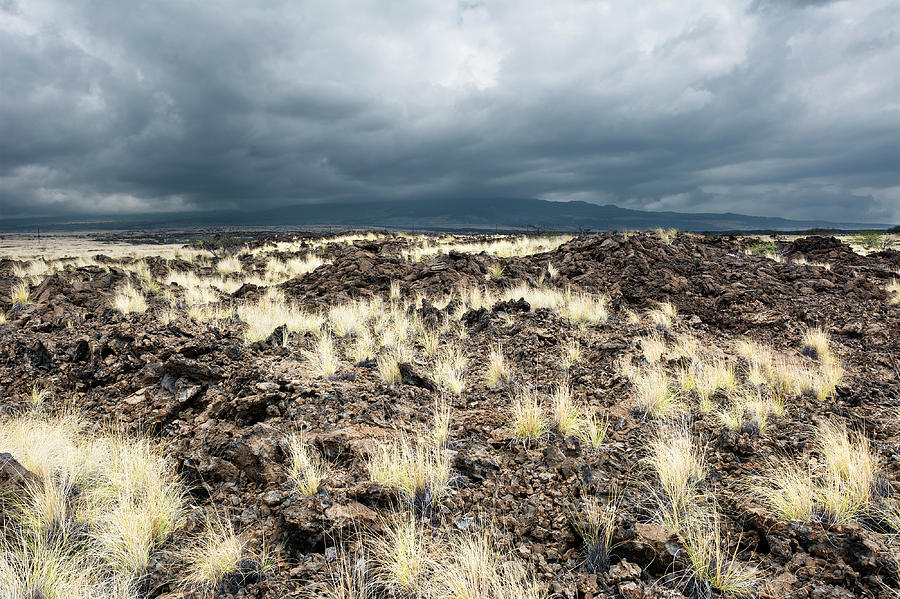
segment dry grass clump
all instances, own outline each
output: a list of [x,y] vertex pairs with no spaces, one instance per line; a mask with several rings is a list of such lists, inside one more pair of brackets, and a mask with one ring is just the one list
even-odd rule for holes
[[509,383],[511,379],[511,372],[503,353],[502,348],[499,344],[492,347],[489,356],[487,370],[485,377],[485,384],[491,388]]
[[415,519],[405,515],[393,515],[383,524],[381,536],[370,532],[363,540],[365,548],[352,557],[342,551],[324,593],[330,599],[372,599],[383,596],[437,599],[544,599],[547,593],[537,582],[533,574],[511,555],[500,551],[491,539],[498,535],[488,528],[472,534],[458,533],[443,541],[434,537]]
[[563,436],[576,435],[581,432],[583,424],[581,411],[574,401],[572,391],[567,382],[563,382],[556,386],[551,396],[551,414],[553,425],[557,433]]
[[571,368],[575,364],[580,363],[583,359],[583,353],[579,341],[575,339],[570,339],[563,348],[562,366],[567,370]]
[[607,418],[598,416],[596,413],[592,413],[584,419],[581,429],[581,438],[592,450],[597,451],[600,449],[605,441],[609,425]]
[[362,329],[355,339],[353,345],[348,350],[348,355],[354,363],[358,364],[374,358],[377,350],[375,337],[368,327]]
[[430,239],[424,240],[421,247],[412,247],[401,251],[401,255],[408,260],[417,262],[435,255],[452,251],[474,254],[485,253],[489,255],[501,258],[520,257],[551,251],[574,238],[569,235],[558,235],[553,237],[537,236],[496,236],[492,241],[481,241],[475,242],[467,240],[462,242],[455,235],[444,238],[435,243]]
[[686,429],[678,427],[662,430],[650,444],[647,462],[657,478],[659,491],[655,493],[658,506],[657,517],[660,523],[675,531],[684,530],[702,509],[700,487],[706,475],[705,458]]
[[695,390],[700,400],[700,407],[703,412],[711,412],[714,408],[712,398],[720,389],[731,392],[736,389],[737,381],[735,370],[732,366],[723,360],[716,360],[709,362],[696,362],[692,364],[691,378]]
[[571,295],[568,297],[563,311],[565,316],[571,321],[581,326],[588,324],[596,324],[607,322],[609,318],[609,311],[608,307],[609,297],[605,295],[592,296],[584,293]]
[[808,522],[815,518],[818,493],[818,489],[810,472],[793,463],[786,461],[772,462],[765,477],[758,477],[751,491],[753,495],[759,497],[774,513],[777,517],[787,520],[798,520]]
[[868,439],[861,433],[850,433],[845,424],[832,421],[825,421],[819,426],[816,436],[816,446],[824,461],[825,470],[824,477],[823,503],[826,511],[836,519],[854,514],[864,509],[872,499],[872,492],[876,477],[877,468],[875,459],[871,453]]
[[109,587],[115,585],[120,588],[125,585],[108,582],[86,553],[71,553],[57,544],[50,543],[43,539],[23,540],[17,543],[2,539],[0,543],[0,597],[14,599],[95,599],[106,596],[130,599],[131,594],[127,592],[109,593]]
[[833,358],[823,359],[820,365],[818,376],[813,380],[813,389],[817,397],[820,401],[824,401],[829,397],[833,396],[844,375],[844,369],[837,360]]
[[545,436],[548,431],[548,424],[544,409],[535,393],[528,389],[518,392],[514,397],[511,409],[511,427],[516,439],[526,444],[539,440]]
[[661,241],[668,245],[672,244],[672,240],[676,237],[678,232],[677,229],[672,228],[666,229],[661,228],[657,228],[654,232]]
[[580,508],[574,519],[574,525],[584,545],[585,565],[589,573],[596,574],[606,573],[609,569],[610,563],[610,554],[618,513],[618,502],[615,498],[604,506],[596,497],[582,497]]
[[821,519],[830,522],[841,522],[851,520],[867,510],[871,504],[877,469],[875,458],[871,453],[868,440],[861,433],[851,433],[845,425],[831,421],[825,421],[817,429],[814,442],[816,451],[823,462],[819,468],[802,469],[787,462],[774,463],[766,476],[758,478],[751,491],[780,518],[807,521]]
[[52,397],[52,391],[48,388],[36,382],[30,388],[27,397],[30,409],[34,412],[40,412],[42,409],[47,398]]
[[321,455],[304,437],[301,433],[294,433],[287,437],[288,456],[289,460],[288,467],[288,474],[303,495],[315,495],[319,490],[321,485],[328,473],[327,465]]
[[653,334],[646,337],[640,338],[640,345],[643,357],[647,363],[654,364],[660,360],[666,351],[666,344],[664,339],[658,334]]
[[219,301],[219,296],[215,287],[209,286],[194,286],[185,288],[183,296],[183,300],[186,305],[190,307],[207,305],[208,304],[213,304]]
[[886,286],[886,291],[888,295],[888,303],[893,305],[900,304],[900,279],[895,278],[890,281]]
[[385,384],[392,387],[398,385],[402,382],[402,376],[400,368],[400,363],[395,352],[387,352],[378,356],[376,363],[378,372],[380,377]]
[[237,305],[237,315],[247,326],[243,334],[246,343],[253,343],[265,340],[280,326],[284,326],[286,331],[290,333],[317,333],[322,327],[324,319],[321,314],[308,312],[291,303],[287,302],[282,293],[270,290],[256,302]]
[[814,359],[826,359],[830,357],[829,340],[828,334],[820,327],[809,327],[803,332],[802,340],[801,353]]
[[717,509],[712,507],[705,518],[691,520],[678,535],[690,563],[690,578],[688,582],[689,587],[693,587],[693,596],[704,597],[712,596],[712,589],[728,597],[748,597],[754,595],[761,576],[755,568],[743,566],[737,559],[738,546],[730,553],[722,536],[720,517]]
[[30,289],[28,283],[24,281],[20,281],[11,287],[10,294],[10,300],[13,308],[20,308],[30,304]]
[[663,330],[671,328],[673,320],[677,314],[677,310],[674,305],[669,302],[660,302],[656,308],[647,311],[647,317],[656,329]]
[[559,276],[559,269],[554,265],[548,261],[546,269],[547,274],[551,280],[556,280]]
[[351,337],[359,333],[366,325],[367,320],[371,316],[370,307],[366,304],[362,302],[353,302],[355,303],[341,304],[337,305],[331,308],[328,313],[328,321],[335,335],[340,338]]
[[703,353],[701,347],[701,343],[699,339],[689,334],[680,334],[676,336],[676,341],[673,346],[672,350],[675,355],[679,357],[687,357],[692,363],[701,361]]
[[46,598],[97,596],[89,593],[118,591],[129,597],[146,573],[151,557],[180,525],[184,512],[185,490],[173,473],[174,469],[160,448],[148,441],[112,435],[87,435],[77,417],[66,415],[45,419],[36,412],[0,422],[0,453],[8,452],[27,469],[38,477],[23,497],[5,501],[6,527],[0,534],[5,557],[13,558],[15,563],[0,564],[0,588],[5,584],[38,591]]
[[770,417],[783,415],[784,405],[782,401],[777,398],[770,399],[763,396],[758,387],[740,388],[732,397],[732,403],[729,409],[720,412],[719,416],[723,423],[731,429],[757,435],[764,434],[768,428]]
[[460,395],[463,391],[465,387],[466,357],[458,347],[445,349],[437,358],[432,371],[435,382],[442,388],[456,395]]
[[141,291],[134,287],[130,282],[126,282],[117,292],[112,300],[112,306],[124,314],[137,313],[145,313],[148,308],[146,301]]
[[274,257],[268,259],[265,266],[265,279],[276,284],[283,282],[294,277],[308,273],[327,263],[319,257],[313,254],[310,254],[302,258],[294,258],[284,261]]
[[384,532],[379,535],[371,535],[366,544],[370,549],[375,568],[375,577],[380,586],[396,594],[412,597],[421,597],[425,589],[432,566],[431,543],[423,525],[411,513],[389,517],[382,526]]
[[182,558],[185,563],[185,582],[206,593],[214,593],[228,575],[239,575],[246,576],[250,574],[249,567],[258,568],[258,564],[249,558],[247,540],[236,533],[230,520],[217,515],[207,519],[203,533],[192,544],[183,550]]
[[398,439],[381,443],[375,447],[368,457],[367,468],[371,480],[388,487],[398,490],[420,515],[430,517],[434,506],[443,500],[449,489],[451,466],[450,458],[441,449],[432,444],[423,442],[413,443],[403,436]]
[[238,257],[233,255],[234,256],[229,256],[218,261],[216,265],[216,270],[223,275],[227,275],[242,272],[243,268],[241,263]]
[[355,556],[341,549],[335,565],[331,566],[329,580],[323,590],[324,596],[330,599],[376,599],[380,590],[378,582],[370,568],[370,560],[367,554],[361,552]]
[[432,424],[429,432],[432,443],[437,447],[444,447],[449,439],[450,423],[451,414],[449,405],[445,399],[442,398],[435,401],[432,412]]
[[332,377],[336,375],[340,366],[340,361],[337,353],[335,349],[334,342],[330,334],[326,332],[322,332],[319,336],[312,350],[307,350],[303,351],[307,366],[313,375],[326,378]]
[[542,599],[547,596],[545,590],[538,584],[533,575],[517,562],[505,558],[491,541],[492,535],[490,531],[486,530],[472,535],[461,535],[454,539],[446,550],[444,558],[436,564],[434,579],[436,583],[432,591],[434,597],[441,599]]
[[527,301],[533,310],[542,309],[548,309],[555,310],[566,303],[566,294],[558,289],[547,287],[533,287],[523,283],[507,290],[501,297],[502,301],[516,300],[523,298]]
[[671,380],[668,374],[660,368],[652,368],[645,370],[641,370],[636,373],[632,381],[634,399],[636,406],[636,410],[650,417],[662,417],[667,416],[681,409],[681,405],[679,396],[673,387]]

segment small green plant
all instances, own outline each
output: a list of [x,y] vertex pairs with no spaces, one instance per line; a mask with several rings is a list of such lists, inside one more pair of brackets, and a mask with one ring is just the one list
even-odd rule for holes
[[749,253],[760,256],[766,256],[776,254],[778,249],[776,243],[772,242],[760,242],[751,245],[746,249]]
[[853,243],[864,247],[868,250],[873,251],[879,249],[886,249],[888,242],[888,238],[883,234],[873,231],[868,231],[864,232],[860,232],[857,236],[853,238]]

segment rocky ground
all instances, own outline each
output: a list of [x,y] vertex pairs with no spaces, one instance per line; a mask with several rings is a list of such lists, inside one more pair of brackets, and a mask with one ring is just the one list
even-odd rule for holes
[[[411,241],[398,236],[325,246],[317,254],[331,262],[278,285],[288,299],[314,310],[377,294],[387,299],[396,281],[402,298],[436,298],[461,287],[483,286],[499,292],[521,282],[609,295],[610,319],[603,323],[580,327],[553,311],[511,301],[461,314],[468,336],[458,341],[468,358],[465,390],[458,396],[437,390],[420,355],[404,366],[404,384],[389,386],[380,379],[374,362],[342,360],[338,377],[313,377],[301,353],[312,345],[312,334],[292,334],[248,344],[238,319],[199,322],[182,314],[163,321],[156,314],[169,308],[160,289],[150,296],[148,312],[124,315],[109,305],[114,292],[131,275],[118,260],[55,272],[31,289],[31,304],[11,306],[15,261],[0,259],[0,308],[8,317],[0,327],[0,409],[7,415],[26,408],[28,390],[37,382],[53,391],[54,403],[74,405],[91,421],[161,438],[190,489],[196,509],[182,531],[187,535],[205,510],[225,512],[254,548],[278,547],[277,562],[260,580],[254,576],[221,591],[218,596],[269,598],[323,596],[338,544],[352,545],[359,529],[378,529],[381,516],[401,504],[396,492],[370,481],[364,461],[374,442],[404,433],[413,437],[427,428],[434,400],[445,395],[451,407],[452,488],[428,526],[454,530],[491,523],[499,544],[530,565],[550,593],[563,597],[676,597],[698,593],[685,582],[687,565],[677,535],[646,515],[650,477],[644,460],[648,441],[661,423],[634,410],[631,383],[616,364],[626,357],[641,361],[641,342],[651,325],[631,319],[668,300],[679,312],[663,336],[691,333],[709,351],[741,367],[733,346],[739,338],[753,339],[800,360],[800,337],[806,325],[823,325],[846,375],[825,401],[810,394],[798,395],[762,434],[727,429],[719,418],[690,403],[681,417],[706,453],[708,469],[703,485],[719,500],[731,555],[759,572],[758,597],[894,597],[899,590],[897,533],[878,514],[900,494],[900,305],[891,305],[885,288],[900,270],[900,253],[889,250],[862,257],[834,238],[811,237],[780,246],[783,263],[745,252],[751,240],[679,234],[667,243],[656,235],[611,233],[576,238],[548,253],[509,258],[454,252],[410,263],[400,257]],[[746,487],[774,455],[809,461],[811,431],[825,418],[839,418],[865,433],[878,460],[879,503],[857,518],[843,523],[784,521],[774,516]],[[606,416],[610,425],[604,445],[594,452],[576,437],[553,434],[528,445],[516,441],[508,423],[512,388],[524,385],[544,394],[566,376],[579,401]],[[609,570],[590,574],[572,518],[583,495],[606,497],[616,493],[621,499]],[[285,431],[302,428],[331,464],[320,494],[300,495],[285,475]],[[188,597],[164,552],[157,559],[150,597]],[[482,374],[491,346],[500,343],[513,369],[511,384],[487,388]],[[213,267],[190,262],[149,258],[150,272],[160,280],[172,268],[213,275]],[[566,369],[560,359],[566,343],[578,339],[585,358]],[[414,310],[437,321],[454,311],[454,302],[438,310],[427,301]],[[253,301],[265,291],[247,283],[226,301]],[[244,270],[261,268],[267,257],[244,254]],[[552,281],[546,277],[548,262],[559,271]]]

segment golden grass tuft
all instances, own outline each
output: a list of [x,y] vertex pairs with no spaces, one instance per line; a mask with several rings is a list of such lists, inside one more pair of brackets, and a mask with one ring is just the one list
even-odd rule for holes
[[429,538],[422,524],[411,514],[400,514],[387,519],[381,527],[384,532],[380,535],[371,535],[367,543],[376,567],[376,577],[380,585],[396,594],[412,597],[420,596],[425,589],[432,560]]
[[41,588],[45,597],[82,597],[68,586],[72,578],[68,568],[74,564],[80,574],[74,578],[94,593],[99,589],[128,591],[132,582],[145,574],[151,557],[180,525],[183,517],[186,492],[173,472],[174,468],[159,446],[143,439],[86,432],[78,418],[68,415],[47,417],[33,410],[25,415],[0,422],[0,452],[7,452],[40,479],[28,487],[26,495],[8,510],[4,536],[9,549],[18,552],[17,563],[24,568],[22,581],[35,588]]
[[377,370],[382,381],[387,385],[393,387],[402,383],[402,377],[399,360],[397,356],[394,352],[388,352],[379,355],[376,361]]
[[292,433],[286,440],[288,451],[288,475],[295,484],[298,490],[304,495],[314,495],[319,492],[321,485],[328,473],[327,465],[321,455],[308,441],[301,433]]
[[303,352],[306,362],[308,368],[313,375],[318,377],[329,378],[336,375],[340,366],[340,361],[337,353],[335,349],[334,342],[330,334],[326,332],[322,332],[318,338],[312,350]]
[[876,479],[877,467],[876,461],[870,450],[869,440],[859,432],[850,433],[845,424],[834,421],[824,421],[817,429],[815,444],[825,463],[824,485],[822,491],[822,500],[826,510],[836,521],[846,519],[865,509],[872,499],[872,490]]
[[548,425],[544,410],[537,396],[530,390],[526,389],[517,393],[513,400],[511,410],[511,428],[516,439],[527,444],[533,441],[537,441],[544,437],[548,431]]
[[454,347],[446,349],[439,354],[432,370],[432,374],[435,382],[442,388],[456,395],[460,395],[465,388],[466,357],[458,347]]
[[376,354],[376,343],[374,335],[367,326],[361,330],[354,340],[353,344],[348,350],[348,355],[354,363],[358,363],[373,359]]
[[596,413],[592,413],[584,419],[580,434],[582,441],[588,444],[589,448],[595,451],[600,449],[605,441],[609,425],[608,420],[605,416],[600,418]]
[[366,464],[369,476],[372,481],[397,490],[418,510],[427,514],[432,506],[441,502],[448,492],[451,470],[450,458],[440,448],[425,442],[412,443],[407,437],[402,436],[398,439],[380,443],[371,451]]
[[594,325],[608,321],[609,317],[609,311],[608,306],[609,298],[605,295],[592,296],[584,293],[580,293],[567,297],[564,314],[569,320],[581,326],[588,324]]
[[242,561],[247,555],[247,541],[237,534],[230,520],[217,515],[207,519],[203,532],[191,545],[185,548],[182,557],[186,565],[185,581],[195,587],[209,591],[214,590],[226,575],[237,572]]
[[354,336],[360,332],[366,325],[366,321],[370,314],[365,303],[351,303],[349,304],[340,304],[332,307],[328,313],[328,320],[335,335],[340,338]]
[[833,421],[824,421],[815,431],[814,446],[823,463],[820,470],[806,470],[787,462],[772,463],[766,476],[757,478],[751,491],[780,518],[807,521],[819,518],[832,522],[843,522],[853,519],[870,508],[877,471],[877,463],[870,450],[868,441],[861,433],[851,433],[844,424]]
[[681,409],[680,399],[672,384],[669,375],[663,370],[658,368],[638,371],[632,381],[633,389],[633,395],[637,410],[651,417],[662,417],[667,416]]
[[543,599],[547,594],[530,572],[516,562],[505,559],[490,539],[494,536],[488,529],[474,534],[456,536],[445,550],[445,555],[436,566],[434,596],[443,599]]
[[574,365],[581,362],[583,359],[583,353],[579,341],[575,339],[570,339],[563,348],[562,366],[567,370]]
[[614,498],[604,506],[597,498],[586,496],[581,499],[579,512],[575,515],[573,524],[584,545],[585,564],[589,572],[595,574],[605,573],[609,567],[610,552],[612,548],[612,542],[618,515],[618,499]]
[[232,255],[234,256],[229,256],[218,261],[216,265],[216,269],[220,274],[227,275],[242,272],[243,268],[238,256]]
[[706,475],[705,457],[697,447],[689,432],[680,426],[661,430],[649,445],[649,456],[645,459],[656,476],[660,490],[656,495],[658,506],[657,517],[660,523],[676,531],[684,529],[697,515],[697,510],[702,509],[699,498],[701,485]]
[[813,358],[826,359],[830,356],[830,352],[829,337],[826,331],[820,327],[809,327],[803,330],[801,352]]
[[485,384],[490,388],[509,383],[511,379],[511,372],[503,353],[502,348],[499,344],[492,347],[490,351],[485,379]]
[[146,301],[141,291],[133,286],[130,282],[126,282],[123,286],[121,286],[115,295],[112,300],[112,306],[124,314],[139,313],[144,313],[148,308]]
[[432,411],[432,423],[429,432],[432,443],[437,447],[444,447],[449,439],[451,412],[449,404],[443,397],[435,401]]
[[786,461],[771,463],[765,476],[756,477],[750,491],[753,496],[759,497],[762,501],[777,517],[787,520],[811,521],[816,516],[816,504],[819,493],[811,473],[797,465]]
[[652,334],[647,337],[640,338],[640,345],[643,357],[647,363],[654,364],[660,360],[666,351],[666,344],[664,339],[658,334]]
[[754,568],[742,565],[737,559],[738,546],[729,552],[721,532],[721,524],[717,509],[712,508],[706,518],[693,520],[678,535],[690,563],[693,581],[695,585],[709,586],[727,597],[748,597],[754,595],[760,578],[759,572]]
[[583,425],[581,411],[574,401],[572,391],[567,382],[564,382],[557,385],[551,395],[551,415],[553,424],[556,430],[562,436],[577,435],[581,432]]
[[30,289],[28,283],[24,281],[20,281],[11,287],[10,294],[10,300],[13,308],[25,307],[31,303],[30,296]]

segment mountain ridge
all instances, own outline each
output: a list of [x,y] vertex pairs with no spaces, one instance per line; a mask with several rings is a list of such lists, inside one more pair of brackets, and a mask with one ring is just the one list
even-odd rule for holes
[[36,229],[73,231],[105,229],[170,228],[197,226],[223,227],[264,226],[301,228],[305,226],[324,227],[478,231],[544,230],[575,231],[583,230],[642,229],[661,227],[690,231],[717,231],[802,230],[814,228],[855,229],[886,229],[893,225],[883,223],[833,222],[822,220],[800,220],[729,213],[689,213],[670,211],[650,211],[622,208],[612,204],[597,204],[581,201],[558,202],[529,198],[447,198],[436,200],[379,200],[290,205],[258,211],[220,210],[146,214],[0,219],[0,231],[12,232]]

